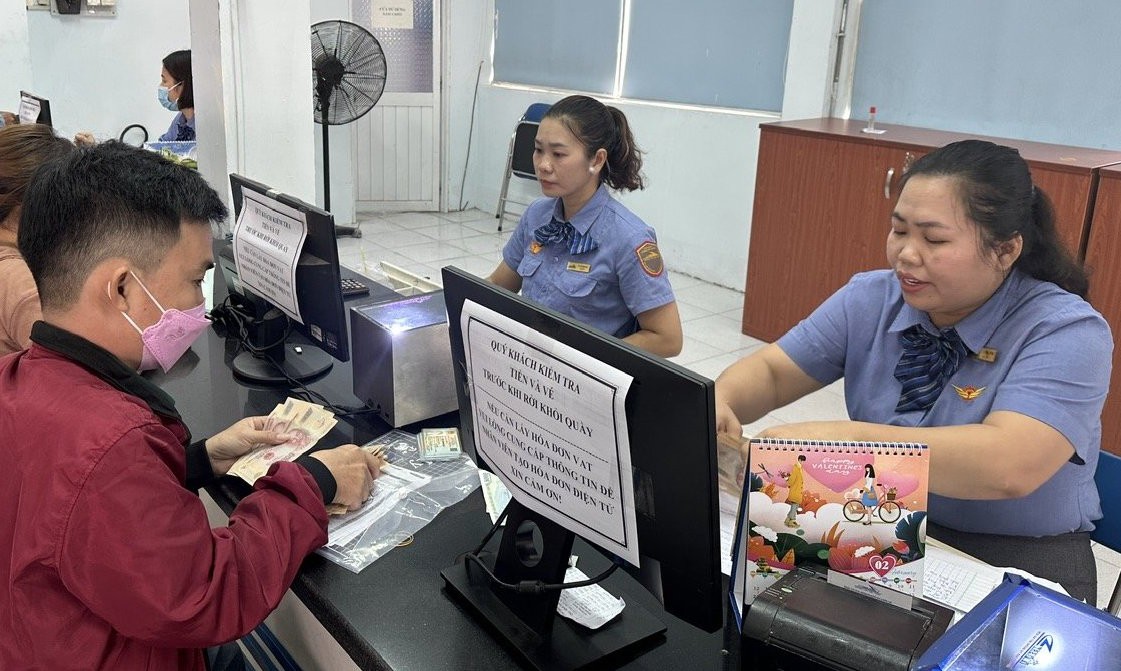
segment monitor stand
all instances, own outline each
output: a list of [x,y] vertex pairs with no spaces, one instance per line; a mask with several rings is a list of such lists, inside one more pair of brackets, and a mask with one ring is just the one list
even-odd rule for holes
[[288,334],[288,318],[279,310],[261,301],[247,301],[232,308],[222,308],[225,312],[236,311],[241,317],[237,322],[244,326],[244,339],[262,354],[258,355],[248,349],[243,349],[234,356],[230,364],[236,376],[243,380],[264,385],[291,385],[293,380],[300,383],[308,382],[322,376],[332,368],[333,362],[331,356],[314,345],[301,345],[287,342],[285,338]]
[[[330,356],[315,346],[286,343],[269,351],[276,364],[245,351],[238,353],[230,364],[236,376],[245,380],[261,384],[291,384],[290,379],[299,382],[307,382],[322,376],[332,368],[333,362]],[[277,364],[283,370],[284,374],[277,370]]]
[[[665,625],[652,614],[635,603],[628,603],[620,615],[597,630],[591,630],[556,615],[559,590],[536,594],[523,594],[495,585],[481,568],[471,562],[460,561],[440,573],[448,590],[467,603],[476,616],[487,622],[496,634],[534,668],[543,671],[558,671],[626,661],[664,642]],[[573,533],[515,502],[511,501],[497,556],[487,555],[481,557],[498,579],[508,583],[537,580],[550,584],[563,583],[574,538]]]

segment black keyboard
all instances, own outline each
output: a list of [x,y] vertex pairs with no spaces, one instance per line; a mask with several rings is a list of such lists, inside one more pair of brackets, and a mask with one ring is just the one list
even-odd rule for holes
[[365,295],[369,294],[369,287],[360,281],[350,278],[342,278],[340,282],[342,294],[344,298]]

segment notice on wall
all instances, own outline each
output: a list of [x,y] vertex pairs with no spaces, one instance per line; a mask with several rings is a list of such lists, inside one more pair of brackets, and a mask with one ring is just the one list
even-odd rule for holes
[[278,201],[244,188],[242,209],[234,230],[233,249],[239,280],[254,293],[264,298],[298,322],[303,323],[295,287],[297,262],[307,235],[306,216],[301,212]]
[[371,0],[371,24],[373,28],[404,29],[410,30],[414,28],[414,0]]
[[638,567],[639,560],[629,439],[624,406],[632,377],[557,341],[471,301],[464,302],[461,321],[471,399],[476,449],[520,503]]

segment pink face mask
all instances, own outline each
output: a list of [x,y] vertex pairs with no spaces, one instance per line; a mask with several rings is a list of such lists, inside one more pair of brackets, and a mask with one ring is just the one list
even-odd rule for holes
[[161,318],[154,324],[142,330],[127,313],[121,313],[141,336],[143,351],[139,371],[153,370],[160,367],[166,374],[210,324],[210,320],[205,316],[205,302],[184,312],[174,308],[165,310],[139,278],[130,271],[147,295],[162,312]]

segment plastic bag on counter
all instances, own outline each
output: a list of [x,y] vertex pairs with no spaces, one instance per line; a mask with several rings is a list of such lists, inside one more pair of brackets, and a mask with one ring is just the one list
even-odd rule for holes
[[480,485],[478,470],[473,462],[465,455],[450,461],[425,461],[420,458],[417,436],[400,430],[394,430],[364,445],[363,449],[380,452],[389,464],[376,482],[371,498],[359,509],[330,519],[328,529],[328,543],[317,552],[330,560],[357,573],[396,547],[408,544],[416,533],[445,508],[459,502]]

